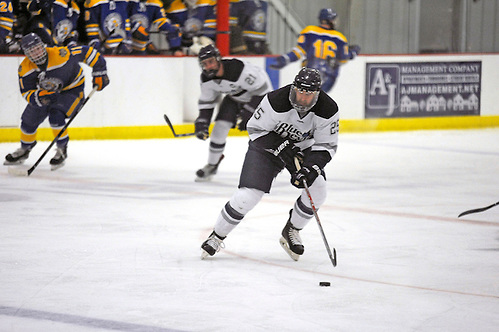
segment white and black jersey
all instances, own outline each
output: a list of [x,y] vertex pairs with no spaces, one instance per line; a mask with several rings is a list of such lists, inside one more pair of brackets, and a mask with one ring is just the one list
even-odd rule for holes
[[262,96],[271,91],[272,86],[269,78],[264,69],[247,62],[236,59],[221,59],[224,70],[223,77],[208,78],[205,74],[201,74],[201,94],[199,100],[199,109],[214,109],[217,104],[218,100],[221,95],[229,95],[236,103],[248,103],[255,96]]
[[328,162],[333,157],[336,152],[338,141],[339,119],[339,114],[338,107],[335,101],[321,90],[317,102],[303,118],[300,118],[299,114],[292,106],[289,100],[289,96],[291,84],[274,91],[265,96],[255,111],[254,116],[248,121],[247,128],[251,141],[255,141],[267,135],[272,132],[276,133],[279,137],[271,135],[267,137],[277,137],[274,143],[266,139],[263,148],[279,146],[279,139],[288,139],[301,149],[302,151],[309,148],[314,152],[327,152],[330,156],[325,156]]

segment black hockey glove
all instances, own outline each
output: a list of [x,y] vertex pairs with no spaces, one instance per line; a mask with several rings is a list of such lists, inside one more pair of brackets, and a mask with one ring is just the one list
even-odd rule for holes
[[108,85],[110,81],[106,71],[102,71],[100,72],[94,72],[92,73],[93,77],[93,85],[94,87],[97,86],[97,91],[101,91],[102,90]]
[[306,166],[302,167],[299,171],[293,174],[291,178],[291,184],[296,187],[299,188],[304,188],[304,180],[305,180],[308,186],[311,186],[317,177],[321,174],[321,170],[319,166],[315,165],[311,165],[313,166]]
[[356,57],[360,52],[361,48],[359,45],[351,45],[350,48],[350,55],[351,53],[350,59],[352,59]]
[[195,121],[195,130],[196,136],[198,139],[205,140],[209,138],[209,121],[203,118],[198,117]]
[[253,114],[254,113],[245,108],[244,108],[240,110],[240,111],[237,118],[237,122],[236,124],[238,130],[243,131],[247,130],[247,124],[250,118],[251,118]]
[[296,157],[301,164],[303,161],[304,155],[300,148],[295,145],[287,139],[282,142],[279,146],[274,149],[272,153],[277,157],[279,157],[285,165],[288,170],[296,170],[294,158]]
[[40,107],[55,103],[59,94],[58,92],[43,90],[39,89],[35,91],[34,96],[34,101],[36,105]]

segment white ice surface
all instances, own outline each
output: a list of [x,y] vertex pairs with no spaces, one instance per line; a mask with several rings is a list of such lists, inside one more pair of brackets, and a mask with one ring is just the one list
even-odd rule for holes
[[[301,232],[306,251],[298,262],[292,261],[279,246],[278,238],[299,191],[290,185],[288,174],[280,174],[272,190],[225,240],[226,249],[209,259],[200,261],[200,245],[210,232],[221,209],[235,191],[247,143],[244,137],[229,137],[224,160],[213,183],[195,183],[194,172],[206,163],[208,143],[191,138],[183,139],[105,141],[70,141],[66,166],[54,172],[49,170],[50,152],[30,177],[20,177],[9,175],[5,165],[0,170],[0,331],[415,331],[499,331],[499,207],[457,219],[460,212],[499,201],[499,129],[400,132],[340,135],[339,151],[327,168],[329,196],[319,215],[330,245],[338,251],[338,265],[335,269],[329,260],[315,219]],[[32,166],[49,143],[40,141],[25,165]],[[2,143],[0,147],[0,158],[16,149],[19,143]],[[331,287],[319,287],[319,281],[331,281]]]

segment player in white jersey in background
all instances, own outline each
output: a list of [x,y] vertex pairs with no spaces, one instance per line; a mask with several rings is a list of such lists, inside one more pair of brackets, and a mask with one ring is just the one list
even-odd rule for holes
[[[274,179],[285,167],[291,175],[291,184],[298,188],[304,188],[305,179],[317,210],[325,201],[327,193],[324,168],[336,153],[338,140],[339,118],[338,105],[321,89],[321,75],[316,69],[302,68],[291,84],[276,90],[265,96],[246,126],[250,137],[249,146],[242,169],[238,188],[219,214],[212,233],[202,245],[202,258],[212,256],[224,246],[223,240],[242,220],[247,213],[255,207],[265,193],[269,193]],[[300,238],[299,231],[304,228],[313,216],[312,206],[305,190],[303,189],[289,213],[289,218],[282,232],[280,243],[287,253],[296,261],[304,251],[304,247]],[[300,170],[295,166],[295,157],[300,163]]]
[[220,97],[224,96],[219,106],[211,136],[209,147],[208,163],[196,172],[196,181],[209,181],[217,171],[218,166],[223,157],[227,137],[230,129],[236,127],[242,131],[246,130],[247,121],[252,115],[255,109],[266,93],[270,92],[272,87],[269,77],[264,69],[247,62],[236,59],[222,59],[217,48],[210,44],[201,49],[198,56],[202,71],[201,78],[201,94],[199,100],[199,115],[195,121],[195,130],[197,138],[205,141],[209,136],[209,128],[215,107],[219,103]]

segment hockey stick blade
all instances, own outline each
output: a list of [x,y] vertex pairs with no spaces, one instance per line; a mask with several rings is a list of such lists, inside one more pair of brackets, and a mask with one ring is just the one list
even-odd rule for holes
[[495,203],[490,205],[482,208],[473,209],[465,211],[460,214],[459,214],[458,218],[466,215],[475,213],[482,212],[491,208],[495,206],[499,205],[499,202],[497,202]]
[[166,122],[170,128],[174,137],[187,137],[196,135],[196,133],[194,131],[193,133],[177,134],[176,133],[172,124],[170,120],[167,116],[168,115],[164,114],[164,118]]

